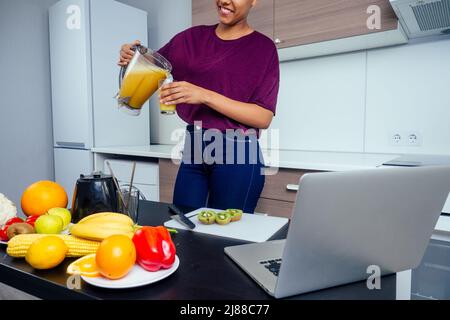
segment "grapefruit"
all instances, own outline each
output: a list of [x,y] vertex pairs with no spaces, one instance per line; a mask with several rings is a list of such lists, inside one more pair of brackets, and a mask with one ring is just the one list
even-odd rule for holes
[[23,194],[21,200],[21,206],[23,211],[27,216],[42,215],[46,213],[50,209],[58,207],[59,208],[66,208],[68,203],[68,198],[64,189],[58,183],[51,181],[39,181],[27,187]]

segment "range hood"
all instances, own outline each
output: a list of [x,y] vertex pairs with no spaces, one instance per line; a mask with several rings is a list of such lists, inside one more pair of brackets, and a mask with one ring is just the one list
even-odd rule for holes
[[450,0],[390,0],[392,6],[404,30],[409,38],[415,38],[450,33]]

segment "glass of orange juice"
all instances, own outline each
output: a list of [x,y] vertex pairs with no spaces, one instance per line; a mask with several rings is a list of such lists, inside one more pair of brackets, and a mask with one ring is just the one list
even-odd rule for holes
[[[166,115],[171,115],[175,114],[176,110],[176,105],[169,105],[162,103],[160,103],[160,113]],[[167,78],[159,81],[159,87],[161,90],[161,87],[174,81],[172,76],[170,74]]]

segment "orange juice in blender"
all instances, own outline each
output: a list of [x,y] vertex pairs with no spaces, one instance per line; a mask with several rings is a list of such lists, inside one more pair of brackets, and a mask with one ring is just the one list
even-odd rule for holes
[[128,67],[121,70],[121,77],[120,90],[117,96],[120,108],[128,113],[132,115],[139,115],[143,104],[158,90],[160,81],[170,77],[171,65],[166,59],[157,53],[141,46],[137,46],[135,54]]

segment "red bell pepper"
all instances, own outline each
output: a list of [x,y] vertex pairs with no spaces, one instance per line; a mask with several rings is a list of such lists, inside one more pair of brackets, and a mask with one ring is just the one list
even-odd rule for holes
[[140,230],[136,231],[132,239],[134,244],[135,244],[137,256],[137,261],[140,266],[146,270],[152,272],[160,270],[161,268],[166,269],[171,267],[175,261],[176,249],[169,232],[166,228],[162,226],[155,227],[144,226]]
[[36,215],[32,216],[26,217],[28,218],[24,221],[34,227],[34,225],[36,221],[40,216],[39,215]]
[[7,231],[10,225],[17,223],[21,223],[24,221],[20,218],[16,217],[13,218],[9,219],[5,224],[0,230],[0,241],[8,241],[9,239],[7,235]]

